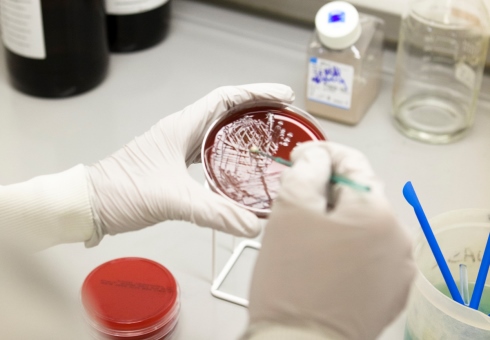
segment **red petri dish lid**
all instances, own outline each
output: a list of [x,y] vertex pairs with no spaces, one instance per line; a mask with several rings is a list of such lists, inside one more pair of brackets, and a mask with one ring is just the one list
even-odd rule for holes
[[289,160],[290,153],[295,146],[302,142],[320,140],[326,140],[325,135],[312,116],[296,107],[281,102],[257,102],[237,106],[226,113],[224,117],[214,123],[208,131],[203,143],[202,152],[203,164],[206,177],[211,189],[260,216],[265,217],[269,212],[280,186],[280,176],[286,166],[275,162],[268,158],[249,152],[252,146],[258,147],[261,151],[273,156]]
[[119,331],[128,332],[137,335],[139,330],[143,333],[147,330],[165,326],[168,322],[172,322],[176,317],[175,313],[178,312],[178,286],[173,276],[165,267],[158,263],[148,259],[131,257],[112,260],[105,263],[96,268],[88,275],[83,284],[81,294],[82,303],[88,317],[96,324],[98,329],[106,330],[108,334]]

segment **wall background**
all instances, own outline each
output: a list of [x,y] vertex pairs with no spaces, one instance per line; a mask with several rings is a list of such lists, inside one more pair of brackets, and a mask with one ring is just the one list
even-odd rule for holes
[[[240,9],[284,19],[303,24],[313,26],[314,19],[315,15],[319,8],[329,1],[325,0],[199,0],[197,1],[208,2],[234,7]],[[381,18],[385,21],[385,37],[388,44],[393,46],[397,43],[401,17],[407,8],[409,0],[344,0],[351,3],[357,7],[359,11],[375,15]],[[490,72],[490,50],[487,54],[487,64],[486,71]],[[485,3],[490,14],[490,0],[484,0]]]

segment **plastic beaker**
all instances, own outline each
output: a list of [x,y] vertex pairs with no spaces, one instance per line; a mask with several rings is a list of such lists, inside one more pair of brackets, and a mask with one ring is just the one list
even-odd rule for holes
[[[482,339],[490,339],[490,317],[486,314],[490,313],[490,276],[487,276],[486,284],[478,311],[457,303],[450,297],[444,280],[424,235],[420,232],[416,238],[414,256],[419,272],[408,303],[407,321],[405,333],[405,340],[412,339],[428,340],[435,339],[475,340]],[[459,266],[462,262],[467,266],[470,295],[476,279],[490,229],[490,210],[484,209],[466,209],[452,211],[439,215],[430,220],[431,226],[454,278],[459,285]]]

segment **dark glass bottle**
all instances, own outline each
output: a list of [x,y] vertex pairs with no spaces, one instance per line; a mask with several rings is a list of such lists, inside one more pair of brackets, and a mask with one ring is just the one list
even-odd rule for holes
[[131,13],[131,9],[123,9],[122,13],[118,13],[117,8],[111,10],[110,4],[108,7],[107,24],[109,47],[112,52],[130,52],[144,49],[156,45],[165,38],[169,30],[171,1],[162,0],[158,1],[154,0],[150,1],[147,0],[148,3],[159,3],[159,6],[142,12]]
[[[109,60],[109,51],[106,38],[105,13],[103,0],[36,0],[28,2],[18,2],[14,0],[3,0],[1,9],[2,15],[2,28],[6,54],[6,60],[11,84],[20,91],[34,96],[51,98],[72,96],[86,91],[98,85],[106,77]],[[23,32],[38,32],[35,34],[27,33],[22,36]]]

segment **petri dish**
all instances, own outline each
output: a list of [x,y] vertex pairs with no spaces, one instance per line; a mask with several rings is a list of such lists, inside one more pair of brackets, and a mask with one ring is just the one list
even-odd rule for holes
[[88,323],[92,338],[100,340],[118,340],[122,339],[133,340],[157,340],[170,339],[178,322],[180,307],[178,284],[170,271],[160,264],[148,259],[133,257],[115,259],[105,263],[94,269],[87,277],[82,285],[81,298],[85,319]]
[[326,140],[325,134],[315,119],[305,111],[286,103],[266,101],[257,101],[236,106],[231,109],[211,125],[206,134],[202,145],[201,156],[207,183],[210,189],[260,217],[268,217],[273,201],[277,196],[280,186],[280,175],[288,167],[278,163],[269,158],[250,152],[252,146],[258,147],[260,151],[289,161],[290,153],[295,146],[302,142],[318,140]]

